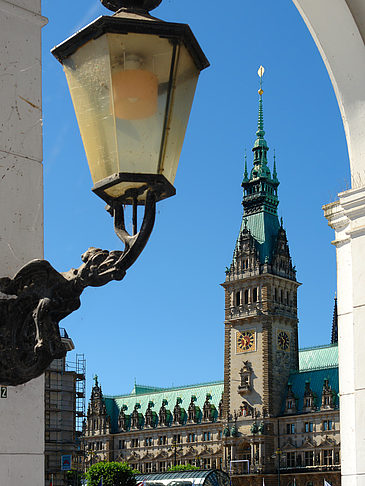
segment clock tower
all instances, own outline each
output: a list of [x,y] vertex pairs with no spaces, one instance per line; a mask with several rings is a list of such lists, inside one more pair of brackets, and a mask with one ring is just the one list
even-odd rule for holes
[[[244,457],[259,472],[268,471],[274,467],[273,455],[277,446],[274,442],[273,436],[276,431],[276,417],[280,414],[290,372],[298,369],[297,289],[299,285],[290,255],[286,232],[277,215],[279,181],[277,177],[275,155],[272,174],[269,168],[267,156],[269,148],[264,137],[262,87],[260,82],[257,138],[253,147],[253,165],[249,174],[246,156],[242,186],[243,190],[243,219],[234,250],[232,262],[226,273],[226,280],[222,285],[225,290],[225,352],[224,375],[224,409],[226,424],[224,429],[226,461]],[[260,66],[259,73],[261,82],[264,69]]]

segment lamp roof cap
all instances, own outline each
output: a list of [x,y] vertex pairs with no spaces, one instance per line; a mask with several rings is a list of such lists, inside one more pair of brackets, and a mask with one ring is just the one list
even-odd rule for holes
[[159,6],[162,0],[101,0],[101,2],[104,6],[110,10],[115,12],[123,8],[133,11],[137,10],[141,10],[147,12]]

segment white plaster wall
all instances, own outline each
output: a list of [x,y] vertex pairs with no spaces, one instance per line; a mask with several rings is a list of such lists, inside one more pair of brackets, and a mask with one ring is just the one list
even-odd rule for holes
[[[13,276],[19,268],[31,259],[43,257],[43,193],[42,170],[42,117],[41,94],[41,29],[45,22],[41,15],[41,0],[0,0],[0,203],[0,276]],[[0,484],[11,486],[44,486],[44,378],[41,377],[25,385],[8,388],[8,399],[0,399]]]

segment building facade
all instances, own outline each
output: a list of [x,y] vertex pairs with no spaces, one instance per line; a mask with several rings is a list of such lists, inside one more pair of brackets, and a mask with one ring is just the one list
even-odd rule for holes
[[96,379],[89,405],[85,430],[88,464],[101,460],[126,460],[142,472],[161,472],[173,464],[193,464],[203,467],[223,468],[230,473],[235,484],[261,485],[264,477],[267,486],[281,481],[290,486],[295,482],[298,486],[321,486],[325,478],[333,486],[340,485],[340,457],[338,379],[337,318],[335,307],[331,344],[302,350],[298,349],[297,291],[299,284],[292,261],[285,229],[277,214],[279,182],[274,158],[272,174],[268,164],[268,145],[265,139],[262,93],[260,88],[258,126],[253,150],[253,164],[249,173],[246,158],[243,181],[243,217],[231,264],[227,270],[224,284],[225,304],[224,381],[181,388],[160,389],[135,385],[131,394],[117,397],[104,397]]
[[[62,486],[66,485],[66,471],[61,469],[62,456],[69,455],[72,459],[71,463],[72,469],[82,471],[82,455],[81,438],[82,422],[85,416],[85,360],[83,355],[76,355],[76,363],[71,363],[64,358],[53,360],[44,375],[45,389],[44,393],[45,427],[45,486]],[[68,351],[74,350],[74,345],[64,328],[60,329],[62,341]]]

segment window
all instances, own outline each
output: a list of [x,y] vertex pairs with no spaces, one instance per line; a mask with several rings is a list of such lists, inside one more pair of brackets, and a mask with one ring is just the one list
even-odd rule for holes
[[222,431],[221,429],[218,433],[218,439],[221,440],[223,435],[222,432]]
[[281,289],[280,292],[280,303],[283,303],[284,300],[283,295],[283,289]]
[[165,436],[159,436],[158,441],[158,445],[166,445],[167,441],[167,437]]
[[152,471],[152,464],[153,463],[149,462],[145,464],[145,472],[147,473],[151,473]]
[[313,451],[305,451],[304,454],[304,465],[307,466],[313,466],[314,460],[313,455]]
[[305,425],[305,432],[313,432],[313,423],[311,422],[306,422]]
[[295,452],[288,452],[286,456],[287,458],[287,467],[295,467],[296,459],[296,457]]
[[188,436],[188,442],[195,442],[195,434],[193,433],[189,433]]
[[202,463],[203,461],[203,469],[210,469],[210,458],[203,458]]
[[278,290],[279,289],[275,288],[274,293],[274,301],[277,302],[278,300]]
[[286,304],[289,305],[290,304],[289,299],[289,293],[287,290],[286,295]]
[[293,424],[287,424],[287,434],[295,434],[295,424],[291,423]]
[[152,437],[149,437],[145,438],[145,440],[144,444],[147,448],[148,447],[153,445],[153,441]]
[[180,434],[176,434],[178,435],[173,435],[173,443],[177,444],[181,442],[181,438]]
[[244,293],[244,303],[247,305],[249,302],[249,292],[247,288]]
[[119,449],[124,449],[125,447],[125,440],[119,440]]
[[241,302],[240,293],[241,292],[236,292],[236,298],[235,296],[236,300],[236,306],[239,306]]
[[207,441],[211,440],[211,433],[209,432],[204,432],[203,435],[203,441]]
[[253,291],[253,302],[257,302],[258,299],[257,298],[258,295],[257,288],[254,288]]
[[139,440],[137,439],[131,439],[131,448],[135,448],[138,447],[139,443]]
[[291,399],[287,400],[287,409],[289,410],[293,408],[293,400],[289,400]]
[[326,465],[332,465],[333,461],[332,456],[333,451],[331,450],[324,450],[323,453],[323,464]]
[[312,399],[310,398],[305,398],[305,402],[304,406],[307,407],[305,408],[312,407]]
[[164,461],[160,462],[159,463],[159,472],[165,472],[166,470],[166,462]]
[[333,430],[333,424],[332,420],[325,420],[327,421],[323,421],[323,430],[325,431],[329,430]]

